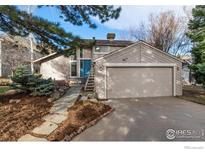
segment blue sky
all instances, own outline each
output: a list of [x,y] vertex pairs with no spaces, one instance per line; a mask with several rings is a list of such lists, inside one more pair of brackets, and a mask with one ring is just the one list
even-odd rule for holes
[[[59,22],[61,27],[62,27],[67,31],[79,36],[82,38],[89,38],[96,37],[96,39],[105,39],[108,32],[112,32],[116,33],[117,39],[121,39],[124,32],[131,27],[135,27],[136,26],[143,21],[143,22],[147,23],[146,22],[150,13],[158,13],[162,11],[172,10],[173,11],[178,15],[183,15],[183,6],[122,6],[122,11],[120,17],[116,20],[112,20],[104,24],[99,23],[97,19],[93,19],[97,25],[98,26],[96,29],[92,29],[87,26],[88,25],[79,26],[75,26],[69,23],[64,21],[58,17],[59,15],[59,11],[54,8],[46,7],[39,9],[40,8],[33,9],[33,14],[44,18],[54,22]],[[187,7],[190,8],[191,6]]]

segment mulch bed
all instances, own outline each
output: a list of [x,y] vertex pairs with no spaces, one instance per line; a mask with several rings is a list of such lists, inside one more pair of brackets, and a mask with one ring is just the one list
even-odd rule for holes
[[87,100],[88,101],[80,101],[78,102],[70,108],[68,110],[68,119],[67,119],[62,123],[59,126],[55,131],[50,134],[47,138],[50,141],[70,141],[73,137],[77,135],[83,131],[87,128],[95,124],[102,118],[114,110],[108,105],[101,103],[92,102]]
[[[53,104],[47,102],[48,97],[34,97],[30,96],[27,94],[16,94],[14,95],[4,96],[0,95],[0,141],[16,141],[22,136],[26,134],[33,129],[43,123],[42,117],[50,113],[49,112],[49,111]],[[11,99],[20,99],[22,100],[18,103],[9,103],[10,98]]]
[[184,99],[190,101],[191,101],[196,103],[205,105],[205,91],[202,87],[198,86],[191,85],[189,86],[184,86],[183,89],[183,95],[178,97]]

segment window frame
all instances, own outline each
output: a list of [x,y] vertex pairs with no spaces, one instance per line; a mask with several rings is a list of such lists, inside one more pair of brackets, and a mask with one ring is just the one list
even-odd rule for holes
[[[77,66],[78,68],[77,64],[77,60],[70,60],[70,78],[76,78],[78,75],[78,71]],[[72,63],[76,63],[76,76],[73,76],[72,73]]]

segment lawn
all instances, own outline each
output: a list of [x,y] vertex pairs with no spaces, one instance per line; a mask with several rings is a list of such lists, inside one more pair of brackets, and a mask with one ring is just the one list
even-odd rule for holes
[[9,90],[10,90],[10,87],[8,86],[0,86],[0,94],[4,93]]
[[190,101],[201,104],[205,105],[205,89],[201,88],[203,87],[191,85],[189,86],[184,86],[183,89],[183,95],[179,97],[181,98],[189,101]]

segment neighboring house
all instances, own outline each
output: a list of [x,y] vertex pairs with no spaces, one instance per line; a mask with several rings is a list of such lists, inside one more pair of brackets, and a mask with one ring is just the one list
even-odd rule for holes
[[44,78],[54,78],[57,80],[73,80],[82,81],[87,79],[85,86],[85,90],[93,90],[96,92],[99,99],[120,98],[152,97],[163,96],[171,96],[182,95],[182,82],[181,77],[182,61],[175,57],[167,53],[155,48],[147,43],[142,41],[136,42],[118,40],[114,40],[116,34],[108,33],[107,40],[95,40],[94,45],[90,48],[80,48],[76,49],[76,56],[65,57],[59,53],[55,53],[35,61],[36,64],[40,64],[40,73],[42,73]]
[[190,56],[184,56],[180,58],[183,60],[182,67],[182,79],[183,85],[186,85],[195,84],[195,80],[192,73],[190,68],[189,67],[192,63],[192,57]]
[[[16,68],[21,65],[27,65],[29,69],[30,68],[31,60],[30,60],[31,58],[30,43],[28,39],[20,37],[8,35],[1,35],[0,38],[0,77],[4,77],[6,78],[10,76],[14,70]],[[43,56],[34,46],[34,59],[38,59]],[[35,71],[38,71],[38,68],[35,68]]]

